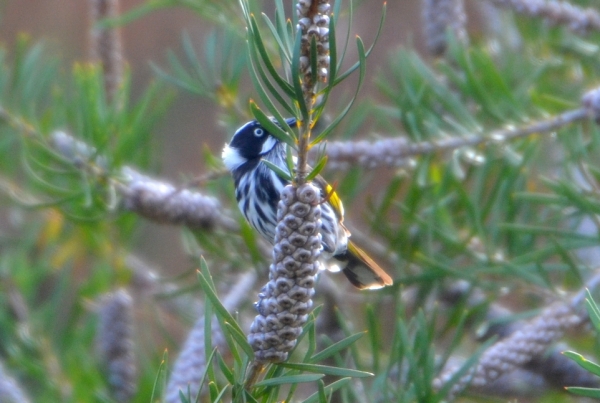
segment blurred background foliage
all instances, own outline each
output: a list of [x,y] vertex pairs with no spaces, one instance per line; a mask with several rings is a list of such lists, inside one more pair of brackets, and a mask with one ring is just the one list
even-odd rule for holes
[[[0,25],[0,288],[0,376],[10,374],[34,402],[114,401],[111,379],[96,351],[100,296],[125,287],[133,298],[134,347],[138,373],[131,402],[160,401],[168,372],[193,321],[212,304],[202,305],[208,281],[199,283],[195,273],[204,257],[217,295],[225,295],[242,272],[256,271],[260,279],[235,309],[242,331],[248,326],[260,283],[265,279],[270,256],[236,210],[231,179],[222,172],[219,152],[236,128],[251,117],[247,101],[255,97],[248,74],[243,18],[238,3],[203,0],[123,2],[121,17],[102,23],[123,29],[127,65],[121,86],[112,99],[106,93],[102,69],[87,60],[85,39],[90,28],[86,2],[60,6],[18,1],[4,3]],[[473,365],[489,329],[531,318],[549,303],[581,290],[598,269],[599,157],[600,129],[589,119],[552,131],[445,150],[435,145],[454,138],[487,137],[496,130],[526,125],[579,107],[582,94],[600,81],[600,32],[582,36],[544,21],[497,10],[503,25],[496,32],[477,2],[468,2],[470,45],[449,37],[445,57],[430,57],[423,46],[418,2],[400,1],[389,4],[382,37],[370,58],[364,88],[350,114],[332,135],[332,140],[399,138],[431,146],[425,154],[410,156],[402,168],[354,166],[324,173],[345,201],[347,220],[357,242],[377,258],[396,281],[394,286],[376,292],[358,293],[336,275],[325,273],[316,300],[323,307],[292,358],[306,363],[312,352],[367,329],[365,336],[328,357],[332,366],[371,372],[375,376],[347,381],[335,401],[442,401],[448,389],[436,390],[431,385],[448,360]],[[124,166],[169,179],[178,189],[195,185],[201,193],[215,196],[240,225],[239,233],[220,228],[194,230],[160,227],[124,210],[117,188],[126,182]],[[568,402],[581,399],[563,391],[560,384],[548,382],[501,396],[466,394],[460,401],[504,401],[517,395],[521,401]],[[350,38],[358,33],[369,44],[378,26],[381,1],[356,1]],[[597,339],[591,331],[567,335],[571,350],[598,357]],[[346,104],[355,84],[350,82],[331,95],[323,120],[330,118]],[[316,382],[292,389],[298,401],[320,391]],[[209,377],[221,388],[229,374],[215,364]],[[276,393],[263,384],[262,401],[275,401]],[[271,13],[271,3],[253,2],[256,12]],[[506,314],[500,318],[489,316],[492,306],[502,306]],[[61,130],[80,142],[57,143]],[[233,357],[237,377],[243,360]],[[595,6],[593,1],[575,1],[580,6]],[[282,370],[272,369],[268,376],[280,375]],[[348,60],[356,55],[350,45]],[[340,18],[349,25],[347,12]]]

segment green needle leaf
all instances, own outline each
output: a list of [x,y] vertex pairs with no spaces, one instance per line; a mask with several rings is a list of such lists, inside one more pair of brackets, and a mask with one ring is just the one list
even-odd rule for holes
[[254,17],[250,15],[250,31],[252,36],[251,41],[256,47],[260,56],[262,61],[266,67],[270,74],[270,75],[285,93],[290,96],[293,96],[294,92],[292,86],[283,79],[279,74],[275,68],[268,54],[261,36],[258,26]]
[[367,372],[345,368],[328,366],[315,364],[297,363],[282,363],[278,365],[283,367],[307,372],[311,372],[328,375],[344,377],[363,378],[370,377],[374,376],[374,374]]
[[[283,142],[293,148],[296,148],[295,141],[291,136],[278,125],[260,109],[256,103],[250,100],[250,107],[252,112],[254,116],[261,125],[271,134],[279,140]],[[283,118],[279,121],[283,121],[284,127],[288,128],[291,132],[291,130]]]
[[[325,386],[324,390],[326,394],[330,394],[338,390],[350,382],[352,378],[344,378]],[[304,403],[318,403],[322,402],[320,399],[320,392],[318,391],[311,395],[308,399],[304,400]]]
[[311,362],[318,362],[333,356],[352,345],[359,339],[364,336],[365,332],[354,334],[343,339],[328,347],[316,354],[311,358]]
[[291,175],[283,170],[278,166],[265,159],[262,159],[261,162],[263,162],[270,169],[274,171],[277,175],[283,179],[291,182],[293,180],[292,179]]
[[307,176],[305,180],[310,181],[313,179],[322,171],[325,166],[328,159],[329,158],[325,155],[320,158],[318,162],[312,170]]
[[600,365],[597,364],[588,360],[580,354],[570,351],[564,351],[563,354],[574,361],[580,366],[586,370],[600,377]]
[[297,375],[283,376],[271,379],[264,380],[255,384],[254,387],[276,386],[312,382],[319,380],[325,376],[321,374],[304,374],[302,375]]

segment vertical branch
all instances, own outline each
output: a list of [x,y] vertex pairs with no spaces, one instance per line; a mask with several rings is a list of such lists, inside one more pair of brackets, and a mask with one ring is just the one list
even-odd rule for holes
[[298,26],[301,36],[300,58],[299,62],[304,105],[309,112],[309,121],[299,125],[298,161],[297,166],[296,181],[299,186],[306,182],[308,153],[310,146],[311,131],[314,123],[312,119],[312,110],[315,103],[316,89],[319,82],[326,82],[328,77],[330,60],[329,53],[329,27],[331,7],[328,0],[299,0],[296,7],[299,22]]
[[103,20],[117,17],[119,13],[119,0],[90,0],[91,25],[90,36],[89,56],[92,61],[100,63],[103,69],[106,96],[109,102],[114,100],[119,87],[122,83],[123,79],[123,57],[120,28],[102,28],[98,26],[98,23]]

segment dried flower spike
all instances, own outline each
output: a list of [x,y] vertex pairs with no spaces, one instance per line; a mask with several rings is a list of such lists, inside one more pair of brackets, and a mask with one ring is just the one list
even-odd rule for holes
[[467,42],[468,40],[466,29],[466,23],[467,19],[464,4],[464,0],[422,0],[422,15],[427,47],[430,53],[436,56],[440,56],[446,51],[447,45],[447,40],[446,36],[449,30],[462,42]]
[[269,282],[263,288],[256,306],[258,313],[251,327],[248,340],[255,352],[255,362],[281,362],[287,359],[288,354],[295,345],[303,326],[306,322],[313,303],[314,283],[319,266],[317,259],[321,251],[320,220],[320,192],[314,185],[307,183],[296,188],[289,185],[282,191],[277,213],[279,221],[276,231],[273,253],[273,262],[270,267]]
[[204,195],[185,189],[179,190],[171,184],[147,177],[125,166],[121,173],[127,177],[127,184],[120,189],[124,199],[125,208],[134,212],[155,222],[173,224],[182,224],[192,228],[196,228],[208,230],[221,226],[233,230],[237,230],[237,223],[225,213],[216,198]]
[[[193,328],[189,334],[182,349],[175,363],[166,389],[165,398],[165,403],[181,403],[180,390],[186,397],[189,389],[191,400],[195,401],[196,397],[203,394],[206,389],[202,389],[202,382],[207,366],[207,355],[212,352],[205,350],[205,316],[203,313],[197,320]],[[241,276],[222,301],[224,307],[229,311],[235,310],[246,298],[248,290],[252,289],[257,277],[255,272],[251,271]],[[222,352],[226,345],[226,341],[216,318],[211,321],[211,336],[212,346]]]
[[[205,318],[203,314],[196,322],[193,328],[189,334],[181,351],[176,361],[166,389],[165,398],[165,403],[181,403],[180,390],[186,397],[189,389],[191,401],[194,401],[201,390],[201,381],[206,369],[206,359],[208,355],[205,349]],[[221,347],[227,345],[216,319],[213,319],[211,323],[211,339],[214,347]]]
[[[497,342],[484,352],[477,366],[454,385],[450,391],[450,399],[468,386],[475,388],[482,388],[507,373],[530,362],[535,357],[539,356],[553,343],[560,339],[566,330],[581,324],[583,320],[572,307],[563,303],[557,303],[545,309],[538,317],[527,323],[507,337]],[[439,388],[453,376],[455,370],[451,369],[442,373],[434,382],[434,387]]]
[[[300,71],[302,78],[303,86],[305,90],[305,96],[314,96],[314,86],[318,83],[312,79],[316,77],[317,81],[326,82],[328,77],[330,63],[329,54],[329,27],[331,6],[327,0],[299,0],[296,6],[298,21],[298,28],[301,34]],[[317,72],[311,72],[311,44],[314,39],[317,52]]]
[[100,359],[106,368],[111,394],[118,403],[130,402],[137,389],[137,371],[134,353],[133,330],[133,300],[126,290],[122,289],[115,292],[104,295],[99,302],[99,323],[97,333],[97,352]]

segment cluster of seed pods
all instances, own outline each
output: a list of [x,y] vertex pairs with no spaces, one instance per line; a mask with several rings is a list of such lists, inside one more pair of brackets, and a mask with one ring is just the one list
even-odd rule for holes
[[328,0],[299,0],[296,7],[298,18],[298,28],[301,32],[300,71],[303,77],[304,84],[310,86],[316,84],[313,80],[314,76],[311,67],[311,45],[314,39],[317,57],[316,64],[317,68],[316,75],[316,79],[323,82],[327,81],[330,63],[329,48],[329,31],[331,7]]
[[256,307],[258,312],[251,327],[248,340],[255,352],[255,359],[259,362],[280,362],[286,360],[289,352],[293,349],[312,308],[315,278],[319,268],[318,258],[322,248],[320,232],[320,192],[313,184],[308,183],[295,188],[289,184],[282,192],[278,208],[278,221],[273,252],[273,263],[270,268],[269,281],[261,291]]

